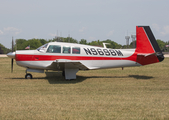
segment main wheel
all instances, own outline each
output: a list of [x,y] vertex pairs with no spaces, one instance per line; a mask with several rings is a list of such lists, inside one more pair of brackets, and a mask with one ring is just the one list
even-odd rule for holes
[[28,74],[25,75],[25,79],[32,79],[32,75],[28,73]]

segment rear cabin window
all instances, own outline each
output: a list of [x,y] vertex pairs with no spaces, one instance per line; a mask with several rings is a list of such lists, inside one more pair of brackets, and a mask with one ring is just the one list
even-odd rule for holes
[[72,49],[72,53],[75,54],[80,54],[80,47],[73,47]]
[[61,53],[70,54],[71,52],[71,48],[68,46],[63,46],[63,52]]
[[50,45],[47,50],[48,53],[61,53],[61,46],[59,45]]

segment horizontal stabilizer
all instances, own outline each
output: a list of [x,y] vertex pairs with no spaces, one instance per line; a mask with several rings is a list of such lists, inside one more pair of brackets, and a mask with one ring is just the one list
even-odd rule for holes
[[156,55],[156,53],[147,54],[141,53],[143,54],[140,53],[136,55],[141,56],[142,56],[146,57],[152,55]]

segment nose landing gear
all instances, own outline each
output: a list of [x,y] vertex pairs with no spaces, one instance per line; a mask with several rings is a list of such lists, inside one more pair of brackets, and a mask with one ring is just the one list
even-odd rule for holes
[[32,79],[33,78],[31,74],[29,73],[28,73],[25,75],[25,79]]
[[26,79],[32,79],[33,78],[32,75],[33,74],[27,73],[27,69],[25,72],[26,73],[25,78]]

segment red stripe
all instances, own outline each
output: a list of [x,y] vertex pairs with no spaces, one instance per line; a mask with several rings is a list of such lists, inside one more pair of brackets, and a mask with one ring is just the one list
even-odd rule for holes
[[147,32],[145,32],[143,27],[138,27],[137,25],[136,29],[136,33],[137,31],[136,35],[137,33],[136,38],[137,36],[136,41],[136,46],[137,44],[136,52],[145,53],[154,53],[155,52],[152,46],[146,33]]
[[86,56],[67,56],[51,55],[30,55],[20,54],[16,54],[16,58],[15,56],[16,61],[53,61],[58,59],[62,59],[77,60],[119,60],[124,59],[126,58],[116,57],[102,57]]
[[124,58],[122,57],[102,57],[86,56],[64,56],[48,55],[28,55],[20,54],[16,54],[16,58],[15,56],[16,61],[53,61],[58,59],[62,59],[77,60],[127,60],[134,61],[142,65],[145,65],[153,63],[159,62],[158,58],[154,55],[151,55],[147,57],[143,56],[137,56],[137,55],[136,51],[134,54],[129,57]]

